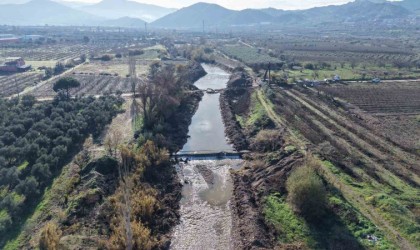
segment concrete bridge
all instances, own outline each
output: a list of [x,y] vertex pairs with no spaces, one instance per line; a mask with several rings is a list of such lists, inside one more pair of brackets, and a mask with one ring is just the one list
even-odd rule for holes
[[243,154],[249,153],[249,151],[210,151],[202,150],[200,151],[181,151],[174,155],[172,155],[173,158],[182,159],[233,159],[239,159],[241,158]]

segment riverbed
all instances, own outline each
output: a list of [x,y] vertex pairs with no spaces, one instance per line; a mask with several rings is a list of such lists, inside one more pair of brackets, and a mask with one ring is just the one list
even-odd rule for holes
[[[171,243],[171,249],[221,249],[219,250],[234,249],[232,237],[232,211],[230,206],[233,189],[233,184],[230,173],[230,169],[238,169],[243,161],[239,159],[214,159],[198,160],[193,158],[189,161],[180,163],[176,166],[178,174],[183,185],[180,207],[180,223],[175,227]],[[189,128],[189,139],[180,152],[210,152],[233,151],[233,147],[229,144],[225,134],[225,130],[221,114],[219,102],[219,94],[210,94],[206,93],[201,102]],[[194,84],[201,89],[220,89],[225,88],[230,75],[221,69],[213,66],[202,65],[208,74]]]

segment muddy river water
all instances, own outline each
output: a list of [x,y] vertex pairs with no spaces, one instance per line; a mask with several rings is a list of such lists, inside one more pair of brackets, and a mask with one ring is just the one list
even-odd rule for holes
[[[175,227],[170,249],[233,249],[232,242],[232,212],[230,206],[233,186],[229,170],[240,168],[241,160],[237,159],[210,159],[200,160],[192,158],[188,163],[181,163],[176,167],[183,186],[180,208],[180,223]],[[219,106],[219,94],[205,94],[201,102],[189,128],[189,139],[181,151],[186,152],[201,151],[233,151],[232,146],[227,142]],[[194,84],[201,89],[220,89],[225,87],[230,74],[214,66],[202,65],[208,74]]]

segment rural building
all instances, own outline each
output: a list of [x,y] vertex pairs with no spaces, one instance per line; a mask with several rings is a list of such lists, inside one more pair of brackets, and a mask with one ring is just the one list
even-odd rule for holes
[[0,44],[19,43],[17,42],[19,42],[19,38],[12,34],[0,34]]
[[33,42],[38,41],[44,39],[45,39],[45,37],[41,35],[25,35],[21,37],[21,41],[26,42]]
[[31,65],[27,65],[22,57],[9,57],[2,63],[0,65],[0,72],[22,72],[31,69]]

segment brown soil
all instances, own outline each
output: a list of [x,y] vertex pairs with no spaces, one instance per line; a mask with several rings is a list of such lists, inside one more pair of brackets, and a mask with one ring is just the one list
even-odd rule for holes
[[[235,117],[235,114],[232,103],[233,99],[239,95],[249,95],[248,91],[245,89],[236,90],[227,89],[220,94],[220,106],[223,120],[225,127],[225,132],[228,137],[233,144],[235,149],[238,151],[249,149],[248,148],[249,145],[247,137],[243,134],[243,129]],[[250,97],[248,96],[248,101]]]
[[234,199],[232,203],[234,214],[234,236],[235,244],[239,247],[236,249],[273,249],[276,244],[277,239],[274,228],[265,223],[263,211],[264,203],[264,197],[275,192],[285,192],[285,182],[287,174],[296,166],[300,164],[303,156],[296,152],[289,155],[282,148],[277,155],[278,161],[273,164],[262,164],[260,160],[267,157],[267,155],[261,154],[254,154],[248,158],[242,170],[231,173],[234,183]]
[[202,175],[204,179],[208,185],[213,185],[214,183],[214,175],[213,171],[209,169],[209,168],[204,165],[197,165],[196,167],[201,175]]

